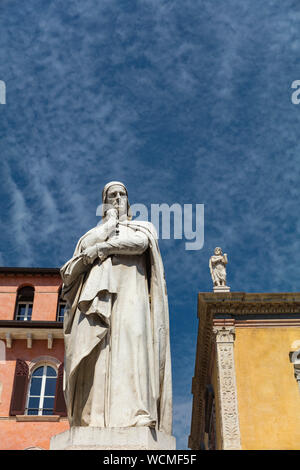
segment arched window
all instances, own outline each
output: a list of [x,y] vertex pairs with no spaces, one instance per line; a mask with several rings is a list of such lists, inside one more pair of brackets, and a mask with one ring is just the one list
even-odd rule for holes
[[57,316],[56,320],[60,322],[63,322],[64,318],[65,309],[66,305],[66,303],[61,297],[61,290],[60,288],[58,300]]
[[31,321],[33,303],[34,295],[34,288],[29,286],[25,286],[18,290],[15,317],[16,320],[25,321]]
[[44,364],[46,365],[40,365],[34,369],[31,375],[26,408],[25,410],[25,414],[30,415],[53,415],[56,389],[57,372],[54,367]]

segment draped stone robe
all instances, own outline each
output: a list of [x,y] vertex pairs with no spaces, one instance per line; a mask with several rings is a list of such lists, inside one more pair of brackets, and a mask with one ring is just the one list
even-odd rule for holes
[[[170,434],[172,429],[172,402],[168,307],[163,268],[154,228],[149,222],[128,222],[119,224],[120,235],[108,238],[105,224],[92,229],[79,240],[73,258],[60,269],[64,284],[63,294],[67,302],[64,324],[65,350],[65,365],[64,388],[70,426],[126,427],[137,426],[150,426]],[[84,266],[81,254],[85,248],[106,239],[106,253],[108,257],[101,263],[98,258],[92,265]]]
[[225,266],[226,260],[223,255],[212,255],[210,259],[209,264],[210,270],[214,284],[214,285],[218,285],[222,283],[226,284],[226,270]]

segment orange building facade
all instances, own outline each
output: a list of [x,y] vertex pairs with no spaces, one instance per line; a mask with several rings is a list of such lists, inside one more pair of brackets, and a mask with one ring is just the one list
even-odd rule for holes
[[64,304],[60,297],[60,292],[62,283],[58,268],[0,268],[0,450],[49,449],[50,439],[53,435],[64,431],[69,428],[63,395],[63,366],[64,356],[63,323]]

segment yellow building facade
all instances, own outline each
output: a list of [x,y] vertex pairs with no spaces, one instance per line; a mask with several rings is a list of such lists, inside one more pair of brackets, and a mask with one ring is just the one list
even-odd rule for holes
[[200,293],[198,297],[198,311],[199,323],[194,377],[192,383],[193,402],[191,432],[189,438],[189,447],[194,450],[202,449],[259,450],[300,450],[300,293],[278,293],[264,294],[228,293]]

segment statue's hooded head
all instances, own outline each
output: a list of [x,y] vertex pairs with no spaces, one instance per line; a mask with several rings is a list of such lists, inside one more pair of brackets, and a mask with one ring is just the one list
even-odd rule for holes
[[[106,213],[109,209],[114,207],[114,206],[122,203],[126,204],[126,211],[127,219],[132,220],[132,215],[128,198],[128,194],[127,190],[125,186],[122,182],[116,181],[112,181],[107,183],[103,189],[102,194],[102,217],[105,218]],[[120,201],[116,200],[120,195]]]
[[222,255],[222,249],[220,247],[216,247],[214,251],[214,254],[217,255]]

